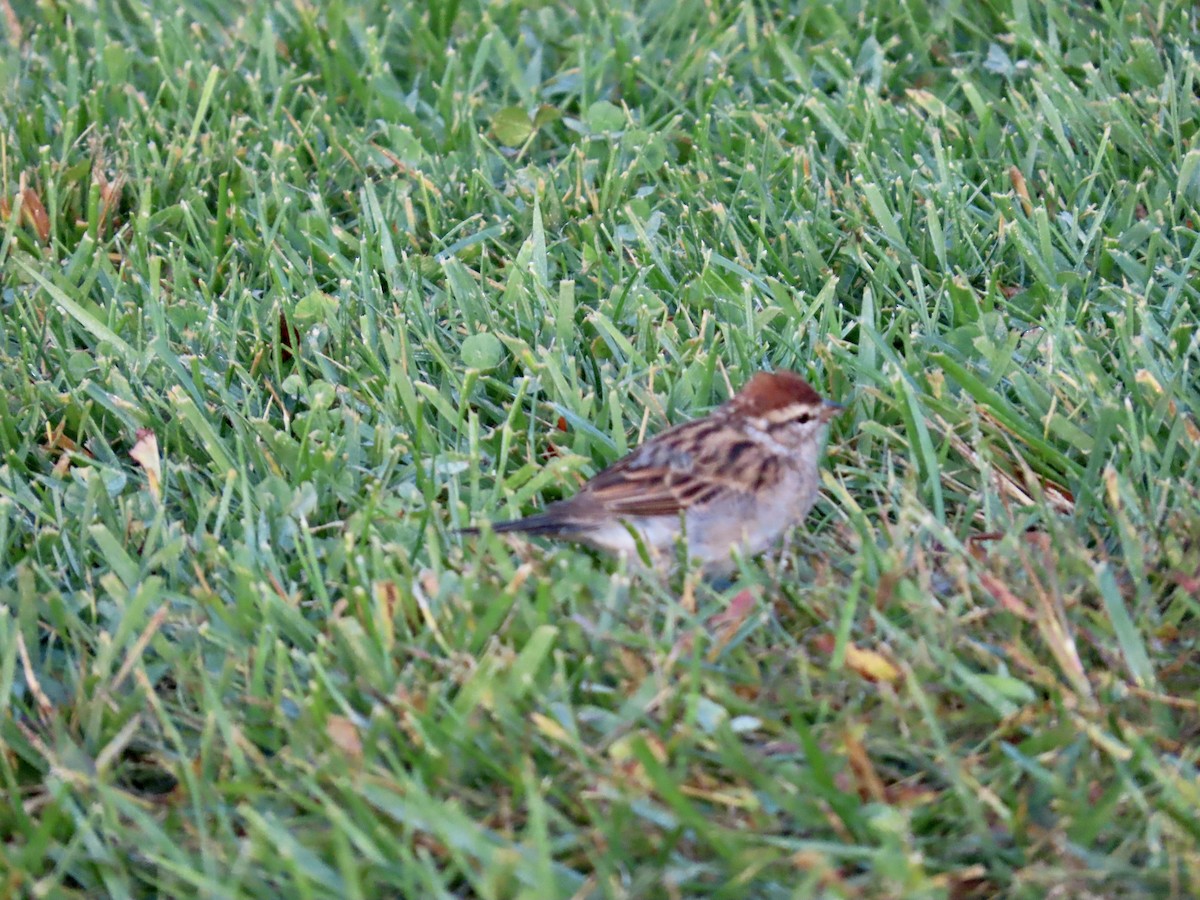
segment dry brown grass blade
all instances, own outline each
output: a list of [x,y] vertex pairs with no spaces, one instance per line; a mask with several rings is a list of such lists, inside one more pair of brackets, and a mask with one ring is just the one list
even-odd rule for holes
[[1015,166],[1011,166],[1008,173],[1010,181],[1026,215],[1031,215],[1033,211],[1033,206],[1025,177],[1021,171]]
[[843,743],[859,796],[865,802],[888,803],[887,793],[883,780],[879,775],[864,745],[854,734],[848,732],[843,735]]
[[32,188],[23,186],[20,192],[22,213],[26,222],[35,232],[42,243],[47,244],[50,238],[51,225],[48,214],[39,194]]
[[[1048,535],[1042,535],[1040,540],[1020,543],[1018,552],[1031,588],[1038,631],[1072,689],[1082,708],[1092,710],[1097,706],[1091,683],[1078,652],[1070,621],[1067,616],[1062,591],[1056,574],[1057,568],[1053,554],[1054,550]],[[1036,563],[1028,551],[1029,546],[1040,550],[1042,559]]]
[[1001,579],[989,572],[984,571],[979,573],[979,579],[981,584],[1000,604],[1007,611],[1028,622],[1035,622],[1037,617],[1030,607],[1017,597]]
[[94,167],[94,178],[100,190],[100,199],[101,203],[99,215],[98,234],[102,237],[106,235],[109,223],[115,210],[119,205],[125,182],[125,176],[119,173],[114,179],[109,180],[103,170],[98,165]]

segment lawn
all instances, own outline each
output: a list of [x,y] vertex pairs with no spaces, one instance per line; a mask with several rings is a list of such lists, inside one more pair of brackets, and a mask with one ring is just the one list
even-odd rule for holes
[[[1195,897],[1200,881],[1200,15],[1193,3],[855,2],[829,4],[650,0],[578,5],[544,0],[249,5],[0,1],[0,10],[0,740],[0,897],[962,898]],[[539,509],[668,424],[707,413],[759,369],[787,367],[848,408],[833,424],[818,506],[784,546],[719,582],[633,570],[580,548],[455,530]]]

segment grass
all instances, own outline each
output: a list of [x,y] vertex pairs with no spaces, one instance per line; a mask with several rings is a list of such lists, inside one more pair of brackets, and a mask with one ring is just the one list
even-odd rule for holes
[[[0,115],[0,697],[0,896],[429,897],[1192,897],[1200,887],[1200,661],[1200,176],[1197,11],[1190,2],[1069,4],[1044,10],[1022,2],[796,5],[651,0],[582,7],[549,3],[246,6],[234,19],[200,1],[142,6],[63,2],[4,12]],[[456,536],[455,527],[537,508],[665,425],[710,410],[758,368],[795,367],[850,410],[833,425],[823,500],[785,551],[745,563],[729,587],[627,572],[582,550]]]

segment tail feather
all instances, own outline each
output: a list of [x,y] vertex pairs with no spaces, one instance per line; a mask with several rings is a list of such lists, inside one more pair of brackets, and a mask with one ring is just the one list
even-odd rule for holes
[[[523,518],[492,523],[489,529],[498,534],[518,532],[533,535],[550,536],[569,536],[584,529],[581,525],[551,514],[543,512]],[[463,535],[477,535],[482,531],[477,526],[458,530]]]

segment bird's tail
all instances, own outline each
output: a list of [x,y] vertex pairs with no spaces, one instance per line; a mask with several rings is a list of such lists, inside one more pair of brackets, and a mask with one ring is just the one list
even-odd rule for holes
[[[501,534],[514,532],[552,537],[557,536],[568,536],[584,530],[582,525],[565,520],[561,516],[543,512],[519,519],[510,520],[492,523],[489,527],[493,532]],[[481,533],[481,529],[477,527],[466,527],[458,530],[462,535],[477,535]]]

